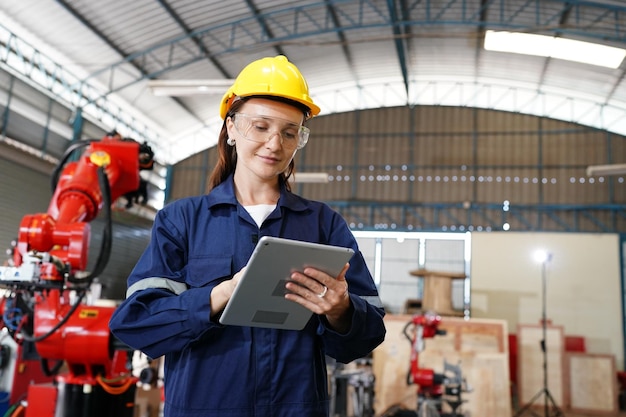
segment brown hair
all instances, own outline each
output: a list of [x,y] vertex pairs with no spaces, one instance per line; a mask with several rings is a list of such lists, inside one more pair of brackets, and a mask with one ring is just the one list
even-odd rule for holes
[[[209,180],[209,191],[225,181],[235,170],[237,163],[237,156],[235,147],[227,144],[228,135],[226,125],[227,118],[233,116],[249,98],[255,97],[268,99],[283,102],[293,106],[303,111],[304,116],[310,113],[310,110],[301,104],[281,97],[267,96],[251,96],[237,99],[233,101],[232,105],[224,118],[224,122],[220,131],[217,144],[218,152],[218,161],[211,174]],[[285,184],[286,190],[292,191],[288,180],[295,170],[295,164],[292,158],[287,170],[279,175],[279,183]]]

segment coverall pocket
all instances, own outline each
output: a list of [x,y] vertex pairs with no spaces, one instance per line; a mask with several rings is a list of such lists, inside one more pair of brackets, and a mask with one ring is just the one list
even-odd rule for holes
[[222,256],[218,257],[190,258],[187,266],[188,270],[188,285],[195,287],[202,287],[214,282],[220,282],[227,278],[229,278],[233,275],[232,270],[232,256]]

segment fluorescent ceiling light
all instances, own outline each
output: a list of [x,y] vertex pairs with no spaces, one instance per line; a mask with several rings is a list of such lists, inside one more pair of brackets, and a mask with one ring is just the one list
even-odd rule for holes
[[626,55],[626,50],[620,48],[551,36],[532,34],[487,30],[485,37],[484,48],[487,50],[556,58],[566,60],[611,68],[618,68]]
[[301,173],[295,172],[291,178],[290,176],[290,181],[297,183],[328,183],[329,181],[328,177],[328,173],[322,172],[299,172]]
[[235,81],[231,79],[218,79],[210,80],[148,80],[148,86],[155,96],[179,96],[202,95],[213,94],[217,95],[224,94],[233,83]]
[[602,176],[621,175],[626,174],[626,164],[613,164],[611,165],[598,165],[588,166],[586,172],[588,176]]

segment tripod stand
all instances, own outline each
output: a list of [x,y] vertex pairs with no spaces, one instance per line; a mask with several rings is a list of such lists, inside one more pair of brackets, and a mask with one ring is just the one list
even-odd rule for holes
[[[550,417],[551,415],[555,417],[565,417],[562,411],[558,406],[549,390],[548,385],[547,360],[547,348],[546,344],[547,334],[546,297],[546,273],[547,263],[551,260],[552,254],[545,253],[542,260],[542,339],[540,344],[543,355],[543,388],[537,392],[527,404],[516,412],[514,417],[522,416],[527,411],[536,416],[539,416],[531,408],[534,402],[543,395],[544,399],[544,417]],[[552,406],[552,410],[555,414],[551,414],[550,405]]]

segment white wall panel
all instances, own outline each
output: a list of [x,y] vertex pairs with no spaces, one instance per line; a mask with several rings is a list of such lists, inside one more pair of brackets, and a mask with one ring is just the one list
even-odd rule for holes
[[533,259],[534,252],[540,249],[552,252],[552,260],[546,265],[546,317],[555,325],[564,326],[565,335],[585,336],[588,353],[616,355],[617,369],[622,369],[624,358],[623,350],[622,297],[619,255],[619,236],[613,234],[538,233],[472,233],[471,285],[472,317],[506,319],[510,332],[516,332],[517,324],[539,324],[542,316],[542,265]]

